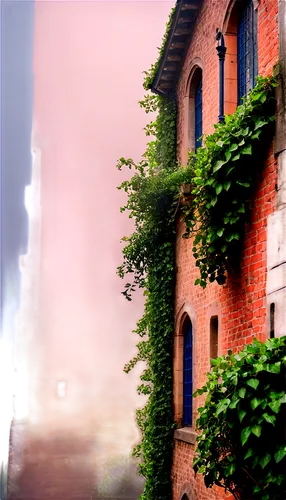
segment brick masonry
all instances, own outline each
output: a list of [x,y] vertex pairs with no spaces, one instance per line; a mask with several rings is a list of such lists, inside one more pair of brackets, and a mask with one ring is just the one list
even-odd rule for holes
[[[181,239],[184,229],[182,222],[178,221],[177,234],[177,275],[175,307],[176,313],[176,323],[174,349],[174,401],[175,417],[180,427],[182,423],[182,384],[183,342],[182,329],[186,314],[192,321],[194,339],[193,364],[194,388],[203,385],[206,373],[210,366],[210,318],[214,315],[218,316],[218,354],[226,353],[228,349],[239,350],[255,337],[263,341],[268,335],[266,287],[267,275],[267,219],[276,210],[277,164],[271,143],[266,160],[257,183],[251,204],[251,212],[247,221],[240,270],[237,274],[229,277],[226,285],[208,284],[206,291],[193,284],[199,275],[192,253],[192,240]],[[183,164],[187,161],[188,147],[188,109],[190,76],[194,67],[199,66],[203,71],[203,134],[211,133],[217,120],[218,112],[219,71],[215,37],[217,28],[226,30],[228,16],[235,2],[227,0],[205,0],[201,9],[181,73],[177,91],[179,111],[178,122],[178,158]],[[195,479],[192,467],[194,449],[193,438],[185,439],[177,433],[174,441],[173,472],[173,500],[181,500],[185,493],[190,500],[212,500],[226,497],[222,489],[216,488],[209,490],[205,489],[201,476]],[[258,54],[259,74],[269,75],[278,59],[278,29],[277,25],[278,1],[262,0],[256,3],[258,11]],[[236,64],[226,60],[226,74],[231,78],[236,79]],[[202,401],[198,397],[194,402],[194,421]],[[195,429],[190,427],[187,432],[194,437]]]

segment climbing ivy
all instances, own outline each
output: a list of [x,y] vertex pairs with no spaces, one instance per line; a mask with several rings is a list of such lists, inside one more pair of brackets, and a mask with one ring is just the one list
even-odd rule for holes
[[136,415],[137,422],[142,433],[142,442],[134,450],[133,454],[141,459],[139,471],[146,479],[142,500],[171,500],[171,485],[172,437],[174,426],[172,410],[172,367],[175,261],[175,228],[174,219],[178,204],[177,194],[184,176],[182,170],[177,169],[176,156],[176,104],[164,98],[147,94],[140,104],[146,112],[157,111],[157,119],[147,126],[145,130],[147,136],[153,136],[141,161],[137,164],[131,159],[120,158],[118,168],[128,167],[133,170],[134,175],[120,186],[128,195],[127,203],[121,210],[128,210],[130,217],[134,219],[135,230],[131,236],[123,238],[126,244],[123,250],[123,263],[118,269],[118,274],[123,278],[128,275],[132,277],[131,281],[125,284],[124,296],[130,301],[136,287],[143,288],[146,299],[144,316],[139,320],[135,333],[139,335],[138,353],[124,368],[128,373],[138,361],[144,361],[147,365],[141,376],[141,383],[138,388],[138,392],[149,396],[143,409],[137,410]]
[[225,282],[227,273],[237,265],[243,240],[245,224],[251,198],[261,170],[266,150],[273,136],[273,122],[275,118],[275,109],[274,88],[277,84],[274,77],[258,77],[256,86],[244,99],[233,115],[225,117],[225,123],[214,124],[215,131],[204,139],[204,146],[198,149],[195,155],[191,152],[188,165],[193,168],[192,182],[193,192],[193,197],[191,205],[185,209],[186,235],[194,235],[193,252],[201,276],[195,282],[205,288],[207,281],[217,281],[220,285]]
[[[256,86],[231,117],[226,117],[225,124],[215,125],[215,132],[205,138],[203,147],[190,154],[188,165],[184,168],[176,162],[176,107],[175,102],[159,96],[147,94],[140,104],[147,113],[157,111],[157,118],[145,128],[146,135],[152,137],[142,158],[137,164],[130,158],[120,158],[118,168],[132,169],[133,174],[131,178],[122,182],[120,188],[127,193],[127,204],[120,210],[127,211],[134,222],[135,230],[130,236],[124,238],[123,261],[117,272],[122,279],[130,275],[131,280],[126,283],[123,293],[128,301],[137,287],[144,289],[146,299],[144,315],[140,320],[135,331],[141,339],[137,346],[139,352],[124,368],[128,373],[138,361],[145,361],[146,367],[142,374],[138,392],[149,396],[144,408],[137,411],[137,422],[142,433],[142,442],[134,449],[134,454],[141,459],[140,472],[146,479],[142,500],[171,500],[171,485],[170,480],[172,449],[172,437],[174,426],[172,411],[172,362],[174,303],[176,217],[182,217],[186,225],[185,237],[194,236],[193,251],[201,275],[195,282],[205,287],[208,279],[223,284],[227,273],[238,260],[240,247],[243,240],[245,223],[251,197],[255,184],[263,148],[271,134],[270,128],[274,118],[274,103],[273,90],[276,84],[275,78],[259,78]],[[193,194],[182,202],[182,185],[188,185]]]
[[195,396],[206,395],[205,403],[198,411],[197,428],[200,432],[197,442],[196,456],[193,464],[195,472],[203,474],[206,486],[210,487],[216,484],[231,492],[235,498],[242,500],[254,499],[265,500],[281,500],[286,498],[286,450],[285,431],[286,403],[285,387],[286,375],[286,337],[269,339],[264,344],[256,340],[237,354],[229,353],[212,361],[212,369],[207,375],[207,382],[202,388],[196,391]]

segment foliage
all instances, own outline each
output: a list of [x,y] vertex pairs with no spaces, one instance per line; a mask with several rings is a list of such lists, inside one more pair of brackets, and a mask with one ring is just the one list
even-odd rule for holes
[[117,456],[112,458],[111,458],[105,463],[103,476],[101,478],[94,498],[109,500],[129,497],[138,498],[142,490],[143,482],[142,478],[138,477],[136,459],[123,456]]
[[277,85],[274,77],[264,78],[258,76],[256,87],[243,99],[243,103],[238,107],[233,115],[225,117],[225,123],[215,124],[215,132],[205,138],[204,146],[199,148],[195,155],[191,154],[189,160],[189,166],[193,168],[192,182],[193,186],[193,199],[191,205],[185,210],[186,236],[195,234],[193,252],[196,264],[200,271],[200,277],[195,283],[205,287],[208,279],[211,282],[216,280],[220,285],[225,282],[227,272],[237,264],[243,238],[246,218],[252,193],[255,186],[259,168],[263,162],[263,154],[273,136],[269,129],[272,125],[275,113],[275,102],[273,89]]
[[286,453],[285,430],[286,402],[285,387],[286,365],[286,337],[267,340],[264,344],[256,340],[236,355],[229,351],[228,355],[212,360],[212,369],[207,375],[207,384],[195,392],[196,396],[206,394],[205,404],[198,410],[197,429],[202,432],[197,439],[197,449],[194,464],[195,471],[203,474],[206,486],[210,487],[216,484],[232,492],[235,498],[269,500],[281,500],[286,498]]
[[168,21],[166,24],[166,27],[161,46],[159,50],[157,61],[153,64],[149,70],[144,72],[145,74],[145,78],[143,86],[144,86],[145,90],[150,90],[154,79],[161,59],[163,54],[169,33],[173,20],[176,8],[177,7],[173,7],[171,10]]
[[177,194],[185,173],[176,166],[176,104],[158,96],[147,95],[140,103],[147,113],[157,111],[157,119],[146,127],[146,136],[155,136],[149,143],[141,161],[137,164],[131,159],[120,158],[118,168],[126,167],[133,170],[133,176],[119,187],[128,194],[127,204],[120,210],[127,210],[134,221],[135,229],[131,236],[123,238],[126,244],[123,250],[123,263],[118,269],[119,276],[123,278],[129,274],[133,279],[125,285],[124,296],[130,301],[136,287],[143,288],[146,298],[144,316],[139,320],[135,333],[139,335],[138,353],[124,368],[128,373],[138,361],[144,361],[146,366],[141,377],[141,382],[137,391],[148,396],[147,404],[136,412],[137,422],[142,434],[142,442],[134,450],[133,454],[141,459],[139,471],[146,479],[142,500],[171,500],[171,483],[170,478],[172,454],[172,437],[174,426],[172,411],[172,349],[174,305],[174,289],[175,267],[174,261],[175,229],[174,219],[178,204]]
[[[172,444],[174,424],[172,410],[172,366],[174,306],[176,219],[177,213],[184,217],[186,225],[185,237],[194,236],[193,253],[200,271],[200,277],[195,283],[205,287],[208,279],[223,284],[227,272],[236,261],[242,240],[247,211],[256,176],[261,146],[269,133],[274,114],[273,88],[276,84],[274,78],[258,78],[257,86],[237,109],[233,116],[226,117],[225,124],[216,124],[214,133],[205,138],[204,146],[191,154],[186,169],[179,166],[176,160],[176,105],[174,101],[148,93],[139,104],[147,113],[156,112],[158,117],[145,127],[145,134],[151,139],[141,160],[137,164],[130,158],[121,158],[118,163],[118,169],[127,168],[132,170],[132,176],[118,187],[127,193],[127,201],[121,212],[127,211],[134,222],[134,233],[122,239],[126,244],[123,250],[123,262],[118,268],[118,274],[121,278],[132,277],[125,285],[123,293],[127,300],[131,300],[133,292],[138,288],[144,289],[145,299],[145,311],[134,332],[140,336],[137,354],[124,368],[127,373],[140,361],[145,362],[145,368],[141,376],[141,382],[137,390],[148,397],[145,407],[136,411],[136,420],[142,434],[142,442],[134,448],[133,454],[141,460],[139,471],[146,480],[141,500],[171,500],[171,479]],[[145,90],[151,89],[176,11],[172,9],[157,61],[145,75],[144,86]],[[192,199],[182,205],[181,185],[189,185],[192,190]]]
[[[242,240],[246,214],[257,171],[259,149],[273,120],[273,89],[276,81],[272,78],[259,78],[257,85],[232,117],[226,117],[226,122],[215,126],[215,132],[205,139],[205,146],[198,149],[196,155],[192,154],[186,168],[179,166],[176,161],[176,106],[174,102],[159,96],[147,94],[139,104],[148,113],[157,111],[157,119],[145,127],[146,135],[151,138],[141,161],[136,163],[130,158],[120,158],[118,168],[128,167],[133,173],[130,179],[123,181],[120,187],[127,195],[127,203],[120,211],[127,211],[134,222],[135,229],[132,235],[124,238],[123,261],[117,271],[121,278],[132,277],[125,285],[124,296],[130,301],[136,288],[143,288],[146,298],[144,315],[139,321],[135,332],[141,338],[136,356],[124,367],[128,373],[138,361],[144,361],[146,365],[137,391],[149,397],[145,407],[137,411],[137,422],[142,433],[142,442],[134,450],[134,455],[141,458],[140,472],[146,479],[142,500],[168,500],[171,496],[170,472],[171,468],[172,433],[174,428],[172,412],[172,357],[175,269],[175,220],[178,213],[183,214],[186,224],[186,234],[195,236],[193,251],[202,276],[195,283],[206,286],[207,279],[223,284],[226,272],[234,262]],[[181,185],[191,185],[193,190],[191,203],[186,203],[181,207]]]

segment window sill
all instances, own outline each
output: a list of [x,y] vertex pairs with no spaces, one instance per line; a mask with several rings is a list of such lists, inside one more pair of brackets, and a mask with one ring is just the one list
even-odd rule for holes
[[192,427],[182,427],[184,428],[177,429],[175,430],[174,435],[174,439],[178,440],[194,445],[196,440],[197,434]]

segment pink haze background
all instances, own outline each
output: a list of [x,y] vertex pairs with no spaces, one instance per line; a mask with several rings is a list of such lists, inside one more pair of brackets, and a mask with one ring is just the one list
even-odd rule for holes
[[[135,352],[136,337],[131,334],[143,309],[142,295],[138,292],[130,305],[121,294],[123,283],[116,275],[116,268],[121,262],[121,237],[131,232],[132,224],[126,215],[120,215],[119,208],[124,202],[124,195],[116,189],[127,174],[116,170],[117,160],[122,156],[139,159],[145,147],[146,139],[143,128],[150,119],[137,104],[144,94],[142,72],[155,61],[173,1],[41,1],[35,1],[34,64],[34,110],[32,147],[35,153],[30,214],[29,250],[22,263],[22,296],[18,322],[18,343],[17,352],[19,380],[15,403],[17,421],[25,422],[31,454],[33,440],[48,443],[55,435],[67,433],[74,439],[87,439],[91,444],[84,460],[97,470],[98,481],[104,481],[110,462],[127,458],[140,437],[135,422],[135,409],[144,402],[135,392],[140,370],[128,375],[123,373],[122,368]],[[66,397],[61,399],[57,394],[58,381],[66,381]],[[18,459],[22,472],[29,461],[29,452],[25,459],[14,456],[15,471]],[[46,460],[50,460],[49,447],[41,444]]]

